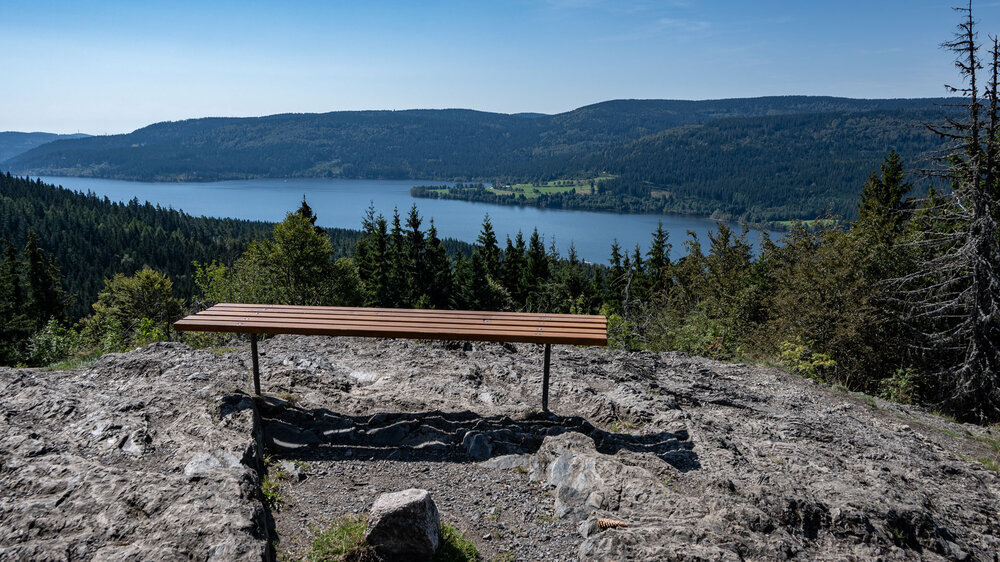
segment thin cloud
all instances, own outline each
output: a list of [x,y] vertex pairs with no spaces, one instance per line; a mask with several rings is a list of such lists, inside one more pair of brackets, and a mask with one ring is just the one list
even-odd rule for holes
[[692,33],[700,32],[708,29],[713,25],[709,22],[701,20],[680,19],[674,18],[660,18],[657,22],[662,29],[667,29]]

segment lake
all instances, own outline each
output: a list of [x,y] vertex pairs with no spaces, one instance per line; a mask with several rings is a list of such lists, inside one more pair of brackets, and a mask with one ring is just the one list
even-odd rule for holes
[[[154,183],[85,178],[42,177],[43,181],[81,192],[92,192],[115,201],[128,201],[134,198],[154,204],[179,210],[195,216],[226,217],[277,222],[283,219],[286,213],[298,209],[304,194],[318,218],[317,224],[322,226],[360,229],[363,216],[370,203],[374,203],[376,210],[391,219],[394,207],[399,209],[403,221],[412,204],[416,204],[426,226],[432,217],[440,236],[472,242],[477,238],[484,216],[488,213],[503,248],[506,234],[514,237],[519,230],[528,238],[535,227],[545,236],[546,248],[554,238],[561,255],[565,256],[571,243],[581,258],[593,262],[608,263],[612,241],[617,238],[624,251],[629,251],[638,243],[646,250],[659,220],[669,232],[673,259],[684,254],[683,244],[688,230],[697,233],[705,249],[708,245],[707,232],[715,229],[716,223],[708,219],[669,215],[635,215],[492,205],[474,202],[412,198],[408,192],[413,185],[439,185],[447,182],[412,180],[285,179],[262,179],[196,183]],[[755,246],[759,240],[759,233],[751,232],[750,236]]]

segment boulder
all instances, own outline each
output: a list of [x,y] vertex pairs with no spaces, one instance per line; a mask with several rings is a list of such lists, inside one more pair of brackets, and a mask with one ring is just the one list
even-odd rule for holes
[[471,459],[475,461],[483,461],[489,458],[492,454],[492,449],[488,437],[482,433],[478,432],[468,432],[463,439],[463,446]]
[[428,560],[432,557],[440,542],[440,519],[438,511],[428,491],[419,489],[409,489],[399,492],[383,494],[376,499],[371,510],[364,538],[365,542],[376,550],[379,556],[388,561],[411,561]]

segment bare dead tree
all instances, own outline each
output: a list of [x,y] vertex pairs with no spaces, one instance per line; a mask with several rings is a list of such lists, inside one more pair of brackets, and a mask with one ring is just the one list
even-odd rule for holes
[[932,194],[921,202],[921,209],[914,219],[916,233],[911,248],[917,256],[919,267],[899,280],[900,297],[907,310],[907,323],[918,335],[913,345],[938,380],[943,407],[961,418],[983,422],[1000,420],[1000,239],[997,226],[1000,215],[1000,118],[998,104],[998,70],[1000,66],[1000,42],[993,37],[988,70],[990,79],[981,93],[978,74],[982,68],[971,0],[967,7],[956,8],[963,16],[954,40],[941,44],[956,54],[956,66],[965,85],[961,87],[945,86],[966,99],[964,118],[948,118],[944,125],[928,127],[949,142],[949,147],[939,157],[940,166],[929,174],[944,178],[953,186],[947,194]]

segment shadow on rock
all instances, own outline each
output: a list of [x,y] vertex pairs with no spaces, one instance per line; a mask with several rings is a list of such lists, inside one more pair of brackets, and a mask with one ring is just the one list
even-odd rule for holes
[[634,435],[601,430],[581,417],[563,417],[550,414],[536,414],[519,420],[504,416],[484,417],[471,411],[453,412],[378,413],[368,416],[347,416],[324,408],[304,409],[273,397],[258,398],[263,425],[265,446],[284,457],[305,460],[380,460],[442,462],[482,461],[500,456],[533,454],[540,448],[545,437],[574,431],[592,438],[599,453],[613,455],[622,451],[651,454],[682,472],[699,469],[701,465],[687,431]]

